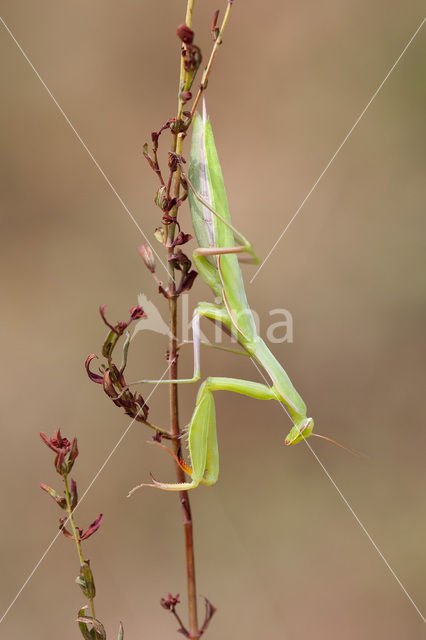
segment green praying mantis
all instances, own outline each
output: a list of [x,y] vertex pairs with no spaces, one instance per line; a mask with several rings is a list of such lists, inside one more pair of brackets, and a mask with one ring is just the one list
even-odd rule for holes
[[[263,400],[276,400],[284,405],[293,422],[293,426],[285,439],[285,445],[295,444],[312,435],[314,420],[308,416],[305,403],[294,387],[288,375],[257,332],[253,316],[247,300],[238,255],[245,252],[257,261],[251,244],[232,226],[224,183],[215,144],[211,124],[204,107],[202,116],[196,113],[193,123],[189,176],[182,175],[187,185],[193,226],[199,247],[193,252],[193,259],[198,272],[213,292],[220,304],[200,302],[194,312],[193,320],[194,368],[193,377],[189,379],[178,379],[173,383],[192,383],[200,380],[200,317],[206,317],[222,324],[224,330],[233,335],[241,346],[264,370],[272,381],[271,386],[251,381],[224,377],[209,377],[202,383],[197,396],[195,408],[187,431],[190,465],[176,459],[191,481],[183,483],[165,483],[154,480],[152,484],[142,484],[134,488],[130,493],[143,486],[153,486],[168,491],[187,490],[197,487],[200,483],[211,486],[218,480],[219,458],[216,429],[215,407],[213,392],[221,390],[230,391]],[[146,383],[158,384],[172,381],[140,380]]]

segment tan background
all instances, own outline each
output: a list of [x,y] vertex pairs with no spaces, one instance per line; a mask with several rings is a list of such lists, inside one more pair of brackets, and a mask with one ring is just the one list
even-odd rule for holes
[[[252,286],[247,284],[248,298],[267,324],[269,308],[284,307],[293,312],[295,342],[273,348],[308,403],[318,432],[338,438],[369,455],[359,460],[326,443],[311,440],[312,446],[422,611],[426,611],[425,510],[425,244],[424,189],[425,31],[420,33]],[[108,303],[111,320],[123,319],[141,291],[156,301],[155,287],[135,250],[142,238],[5,30],[1,27],[2,117],[1,317],[2,323],[1,448],[1,611],[6,608],[56,532],[57,508],[37,487],[40,480],[60,487],[49,453],[37,436],[40,430],[78,436],[81,453],[74,470],[82,493],[130,421],[86,378],[82,364],[87,353],[98,352],[105,332],[97,314],[98,304]],[[219,608],[208,638],[418,639],[425,635],[423,622],[305,445],[285,450],[282,439],[290,426],[278,406],[223,393],[216,395],[221,455],[220,482],[192,493],[200,590]],[[376,1],[260,2],[237,2],[209,89],[208,99],[236,226],[253,238],[259,254],[264,257],[423,18],[423,2]],[[175,111],[178,55],[175,27],[184,17],[184,1],[2,0],[2,16],[146,233],[151,237],[159,215],[152,201],[155,183],[141,156],[142,143]],[[169,459],[144,444],[149,434],[137,424],[130,431],[83,502],[78,519],[85,527],[101,510],[106,516],[100,533],[85,544],[98,584],[97,610],[112,639],[122,618],[128,639],[174,638],[176,624],[157,604],[168,591],[185,593],[182,532],[177,496],[147,490],[126,501],[126,491],[153,471],[161,479],[174,478]],[[78,566],[72,544],[60,537],[2,624],[1,637],[17,639],[79,638],[73,619],[83,599],[73,582]],[[131,357],[131,375],[157,376],[163,371],[164,338],[141,333]],[[203,373],[259,379],[252,365],[233,356],[204,353]],[[217,3],[200,2],[194,17],[198,44],[208,50],[210,20]],[[162,389],[150,401],[152,419],[163,425],[167,420],[167,391]],[[182,422],[189,420],[196,388],[182,391]],[[208,289],[198,280],[191,299],[211,299]],[[190,371],[190,353],[182,359],[182,371]]]

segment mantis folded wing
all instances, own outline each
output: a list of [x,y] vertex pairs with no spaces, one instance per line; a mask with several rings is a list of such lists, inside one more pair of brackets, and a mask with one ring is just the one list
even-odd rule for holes
[[[285,440],[286,445],[295,444],[310,436],[313,430],[313,419],[307,417],[305,403],[294,387],[286,372],[257,333],[252,313],[248,304],[237,254],[244,252],[254,255],[251,244],[232,227],[223,179],[210,122],[204,108],[203,117],[196,114],[193,123],[189,175],[187,180],[192,221],[199,248],[193,253],[193,259],[199,273],[219,300],[220,304],[200,303],[195,310],[193,323],[194,343],[194,374],[192,378],[174,381],[180,383],[194,382],[200,379],[199,330],[199,316],[204,316],[219,322],[235,337],[246,352],[261,365],[271,379],[272,386],[233,378],[209,377],[203,382],[199,390],[194,411],[188,429],[188,441],[191,466],[178,460],[184,470],[191,478],[190,482],[169,484],[155,481],[150,485],[166,490],[186,490],[196,487],[200,482],[209,485],[218,481],[219,462],[213,392],[219,390],[231,391],[259,399],[275,399],[284,404],[294,424]],[[240,241],[241,245],[235,245],[234,237]]]

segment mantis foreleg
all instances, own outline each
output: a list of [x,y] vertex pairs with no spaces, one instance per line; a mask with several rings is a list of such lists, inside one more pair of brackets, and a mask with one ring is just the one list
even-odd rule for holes
[[195,408],[188,429],[188,444],[191,467],[182,464],[183,469],[191,478],[191,482],[179,483],[166,483],[158,482],[154,478],[152,483],[144,483],[132,489],[129,495],[143,486],[149,486],[170,491],[188,490],[196,487],[201,483],[208,485],[214,484],[217,480],[219,471],[219,459],[217,439],[215,411],[213,392],[220,390],[232,391],[257,399],[276,399],[276,391],[264,384],[232,378],[216,377],[209,377],[203,382],[198,393]]
[[225,308],[223,307],[208,303],[200,303],[194,312],[192,323],[193,337],[194,368],[192,377],[188,378],[173,380],[166,379],[162,380],[141,379],[131,382],[132,385],[141,383],[152,384],[163,384],[192,383],[197,382],[200,378],[200,317],[202,316],[230,325],[230,320]]

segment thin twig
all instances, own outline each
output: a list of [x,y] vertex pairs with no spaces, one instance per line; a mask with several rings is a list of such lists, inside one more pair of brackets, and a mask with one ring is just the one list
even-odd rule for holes
[[203,74],[200,86],[191,109],[191,118],[194,114],[198,105],[198,103],[204,90],[206,89],[207,85],[208,78],[219,46],[222,42],[223,33],[229,18],[230,12],[233,4],[233,0],[228,0],[228,3],[221,26],[218,35],[216,39],[208,62]]
[[[70,492],[68,484],[68,476],[67,474],[63,476],[64,482],[65,487],[66,509],[68,520],[71,526],[78,554],[81,568],[85,566],[85,561],[83,556],[79,533],[78,532],[74,519],[72,501]],[[89,602],[91,614],[94,619],[95,617],[95,613],[94,602],[93,597],[87,596]]]
[[[188,603],[189,639],[196,640],[201,637],[205,627],[200,629],[198,623],[193,527],[190,503],[187,491],[180,491],[179,495],[183,516],[185,539]],[[174,262],[170,259],[174,253],[173,243],[177,224],[173,222],[167,225],[167,245],[169,256],[169,325],[170,335],[169,344],[170,380],[178,380],[178,361],[179,347],[177,339],[177,302],[178,296],[176,291]],[[178,384],[170,384],[170,405],[171,427],[170,432],[173,437],[173,445],[174,453],[177,459],[181,459],[181,447],[178,404]],[[228,0],[227,8],[207,65],[203,74],[200,86],[191,111],[192,118],[202,93],[206,88],[209,75],[228,20],[233,0]],[[181,94],[181,89],[187,78],[183,55],[181,61],[178,96],[177,121],[182,119],[185,102]],[[180,162],[173,173],[172,190],[176,204],[179,200],[182,176]],[[173,134],[171,149],[172,154],[182,155],[183,142],[187,132]],[[186,25],[191,28],[195,0],[187,0]],[[181,466],[176,462],[176,476],[179,483],[186,482],[185,474]],[[176,219],[178,211],[178,203],[169,212],[170,217]]]
[[[188,605],[188,618],[190,638],[196,640],[200,636],[198,624],[194,544],[192,518],[188,491],[181,491],[179,495],[182,510],[185,539]],[[169,350],[170,368],[169,375],[171,380],[176,380],[178,376],[178,367],[177,362],[178,358],[177,331],[177,301],[173,262],[169,261],[169,291],[172,295],[169,299],[169,327],[170,331]],[[173,442],[174,454],[181,459],[181,449],[178,404],[178,384],[170,384],[170,399],[171,433],[174,437]],[[184,105],[180,89],[185,78],[184,60],[182,56],[181,61],[178,106],[178,120],[183,112]],[[181,154],[184,136],[181,134],[173,135],[171,152]],[[173,191],[175,198],[179,199],[181,177],[179,166],[174,174]],[[171,223],[168,227],[168,244],[169,258],[173,255],[175,248],[171,245],[174,239],[175,225]],[[187,0],[186,21],[187,26],[191,28],[192,24],[192,16],[195,0]],[[179,464],[175,462],[177,481],[180,483],[185,482],[185,474]],[[177,207],[169,213],[173,217],[177,216]]]

